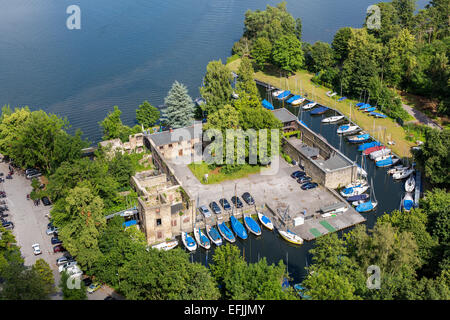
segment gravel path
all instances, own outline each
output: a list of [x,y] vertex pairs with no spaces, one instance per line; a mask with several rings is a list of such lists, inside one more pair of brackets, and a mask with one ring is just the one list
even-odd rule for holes
[[442,127],[440,126],[423,113],[420,111],[408,105],[404,104],[403,103],[403,108],[412,116],[419,122],[422,124],[427,125],[433,128],[437,129],[442,130]]

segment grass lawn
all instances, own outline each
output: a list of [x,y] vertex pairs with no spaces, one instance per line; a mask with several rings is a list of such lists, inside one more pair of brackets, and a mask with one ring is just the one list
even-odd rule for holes
[[[259,71],[254,74],[255,79],[265,82],[277,87],[294,92],[301,95],[307,94],[308,97],[321,104],[340,111],[349,118],[351,113],[351,120],[380,141],[385,144],[389,141],[395,141],[395,144],[388,147],[401,157],[411,157],[410,148],[416,144],[407,140],[405,131],[395,120],[388,118],[383,119],[375,118],[362,111],[357,110],[355,106],[359,101],[350,99],[346,99],[341,102],[336,101],[341,97],[336,95],[332,99],[325,94],[332,89],[312,83],[311,79],[314,75],[304,70],[299,71],[289,77],[280,77],[279,71],[272,67],[264,71]],[[232,71],[236,72],[240,63],[240,59],[231,62],[228,66]]]
[[[219,183],[226,180],[230,180],[239,179],[247,176],[251,174],[259,173],[261,168],[261,167],[257,165],[253,166],[248,164],[244,164],[241,169],[231,174],[227,174],[220,172],[220,168],[216,168],[215,170],[211,170],[205,162],[200,163],[192,163],[188,165],[189,168],[199,181],[203,184],[214,184]],[[205,174],[208,174],[208,182],[205,182],[203,178]]]

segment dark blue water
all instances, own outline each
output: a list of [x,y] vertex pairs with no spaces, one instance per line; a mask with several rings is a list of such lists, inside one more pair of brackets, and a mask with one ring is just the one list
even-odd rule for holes
[[[81,128],[90,141],[99,141],[101,134],[98,124],[116,104],[122,110],[122,122],[133,126],[135,119],[135,109],[145,99],[155,105],[161,105],[171,85],[176,80],[186,84],[191,95],[196,97],[208,62],[215,59],[225,61],[233,44],[242,34],[245,10],[265,9],[267,4],[274,6],[279,1],[267,0],[136,0],[130,1],[104,0],[0,0],[0,105],[22,106],[28,105],[33,109],[39,108],[67,117],[74,128]],[[337,29],[345,26],[358,27],[362,26],[366,8],[374,1],[366,0],[288,0],[287,8],[295,18],[300,17],[303,21],[303,40],[313,43],[318,40],[330,42]],[[67,30],[66,25],[66,8],[70,5],[79,5],[81,9],[81,30]],[[419,0],[422,7],[427,1]]]
[[[274,6],[279,1],[259,0],[240,1],[236,0],[135,0],[131,1],[97,0],[0,0],[0,105],[23,106],[27,105],[34,109],[42,109],[68,118],[73,128],[80,128],[91,141],[99,141],[101,134],[98,124],[116,104],[122,110],[122,122],[133,126],[135,119],[135,109],[144,99],[155,105],[161,105],[173,82],[177,80],[187,85],[191,96],[196,97],[208,62],[215,59],[225,61],[233,44],[242,34],[245,10],[265,9],[266,4]],[[359,27],[363,24],[366,8],[374,2],[367,0],[288,0],[287,8],[295,18],[300,17],[303,22],[303,39],[311,43],[318,40],[330,42],[338,29],[345,26]],[[307,253],[314,243],[306,243],[300,247],[294,247],[279,238],[277,233],[264,230],[262,237],[256,238],[250,235],[248,240],[237,243],[247,260],[253,262],[265,256],[270,264],[281,260],[288,261],[288,270],[296,283],[304,277]],[[376,211],[365,215],[368,226],[373,226],[376,217],[399,206],[403,185],[395,182],[385,174],[385,169],[377,169],[369,162],[368,170],[369,176],[373,177],[376,196],[380,203]],[[305,113],[303,120],[351,158],[356,159],[356,147],[349,145],[344,141],[340,144],[334,125],[321,126],[320,118],[311,118]],[[66,25],[66,8],[73,3],[81,7],[81,30],[67,30]],[[194,258],[206,264],[211,262],[212,251],[208,253],[199,249]],[[429,1],[419,0],[419,8]]]

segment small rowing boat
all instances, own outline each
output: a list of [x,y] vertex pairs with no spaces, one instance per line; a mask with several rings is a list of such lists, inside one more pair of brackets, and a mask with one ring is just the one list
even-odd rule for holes
[[188,233],[184,232],[181,234],[182,241],[187,250],[193,252],[191,251],[195,251],[197,249],[197,245],[195,241]]
[[249,216],[245,216],[243,220],[246,227],[249,231],[250,232],[257,236],[261,235],[262,232],[260,227],[256,221],[254,219]]
[[197,228],[194,227],[194,236],[198,244],[202,247],[207,250],[210,249],[211,245],[210,241],[206,235],[202,233],[201,229]]
[[234,243],[236,240],[235,236],[225,223],[226,222],[221,222],[223,223],[218,223],[218,230],[221,236],[226,240],[231,243]]
[[232,215],[230,218],[231,227],[238,237],[244,240],[248,238],[248,235],[244,227],[241,222]]
[[258,212],[258,218],[262,225],[266,227],[267,229],[272,230],[273,230],[273,224],[269,218],[267,216],[260,212]]
[[170,250],[174,248],[178,245],[178,241],[176,240],[172,240],[174,241],[166,241],[152,246],[152,248],[160,250],[166,251]]
[[205,230],[206,228],[206,233],[209,238],[213,244],[214,243],[217,247],[218,246],[222,245],[222,239],[219,233],[214,226],[206,225]]
[[337,131],[338,134],[348,134],[356,132],[361,130],[362,129],[358,126],[354,126],[349,124],[345,125],[343,125],[338,128]]

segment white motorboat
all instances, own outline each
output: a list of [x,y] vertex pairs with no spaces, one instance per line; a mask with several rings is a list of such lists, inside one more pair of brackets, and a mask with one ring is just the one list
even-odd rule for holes
[[345,118],[344,117],[343,115],[338,115],[340,116],[333,116],[325,118],[320,121],[323,123],[331,123],[339,121]]
[[291,102],[291,105],[296,106],[294,105],[298,105],[300,104],[306,100],[307,99],[303,97],[298,99],[297,99]]
[[337,131],[338,134],[344,134],[353,133],[361,130],[362,129],[358,126],[354,126],[349,124],[345,125],[343,125],[338,128]]
[[410,170],[406,170],[394,173],[392,177],[393,179],[397,179],[397,180],[406,178],[410,176],[415,170],[413,169],[408,169]]
[[305,110],[311,109],[317,105],[317,103],[315,102],[311,102],[307,104],[302,107],[304,111]]
[[277,90],[273,92],[272,95],[273,97],[277,97],[286,90]]
[[375,151],[369,154],[370,159],[377,161],[380,161],[377,159],[383,157],[381,156],[386,156],[390,154],[391,150],[389,149],[383,149],[381,150]]
[[405,182],[405,191],[408,192],[413,192],[415,188],[415,178],[412,174]]
[[170,250],[174,248],[178,245],[178,241],[176,240],[172,240],[174,241],[166,241],[152,246],[152,248],[160,250],[166,251]]

